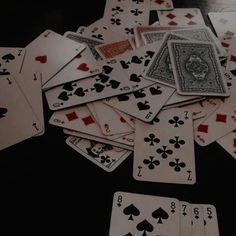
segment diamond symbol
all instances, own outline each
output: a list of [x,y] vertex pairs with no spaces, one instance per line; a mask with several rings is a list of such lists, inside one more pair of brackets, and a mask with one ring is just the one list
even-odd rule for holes
[[92,117],[93,116],[89,116],[82,118],[82,119],[85,125],[89,125],[90,124],[95,123],[95,122]]
[[187,25],[196,25],[197,23],[193,21],[191,21],[187,23],[189,24]]
[[236,62],[236,56],[232,55],[231,54],[230,61],[235,62]]
[[208,125],[206,125],[200,124],[198,127],[197,131],[201,132],[208,133]]
[[219,122],[226,123],[227,115],[219,114],[217,114],[216,117],[216,121]]
[[191,19],[195,16],[190,13],[189,13],[185,15],[186,18]]
[[169,25],[174,26],[178,25],[179,24],[173,21],[172,21],[168,23]]
[[174,14],[170,13],[165,16],[171,19],[174,19],[176,16]]
[[78,117],[76,113],[75,112],[71,112],[71,113],[66,114],[67,119],[70,121],[78,119]]
[[155,0],[155,3],[160,4],[160,5],[164,3],[164,0]]

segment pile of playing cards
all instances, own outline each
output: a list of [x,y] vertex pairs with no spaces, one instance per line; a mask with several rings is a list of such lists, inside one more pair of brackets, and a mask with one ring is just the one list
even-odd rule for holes
[[127,236],[145,236],[152,235],[159,236],[163,235],[170,236],[188,236],[192,235],[197,236],[219,236],[218,222],[216,208],[211,204],[193,204],[179,200],[175,198],[171,198],[155,196],[124,192],[117,192],[114,194],[110,225],[109,236],[118,236],[122,235]]
[[54,112],[50,119],[50,124],[61,127],[68,136],[65,143],[106,171],[112,171],[133,153],[133,176],[136,180],[185,184],[194,184],[196,180],[194,141],[204,146],[216,141],[226,149],[232,156],[236,157],[236,122],[235,98],[236,94],[236,40],[233,33],[228,30],[218,39],[205,24],[200,10],[196,8],[174,8],[171,0],[154,1],[132,0],[107,0],[103,18],[86,27],[81,25],[76,33],[67,31],[63,36],[49,30],[44,32],[24,49],[2,48],[0,65],[1,87],[0,121],[1,133],[1,149],[33,136],[42,134],[44,130],[44,121],[41,90],[43,89],[50,109]]

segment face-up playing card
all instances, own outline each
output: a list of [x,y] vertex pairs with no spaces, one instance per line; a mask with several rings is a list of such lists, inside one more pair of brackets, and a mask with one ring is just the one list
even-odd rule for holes
[[0,150],[1,150],[31,137],[41,132],[42,128],[40,123],[36,117],[29,104],[26,99],[21,90],[13,78],[14,77],[5,77],[0,79],[0,141]]
[[236,44],[235,46],[236,42],[236,40],[234,37],[231,41],[231,43],[229,49],[229,56],[227,62],[227,67],[226,67],[228,71],[230,71],[235,77],[236,75]]
[[21,73],[25,73],[31,71],[33,75],[33,73],[38,72],[42,72],[42,83],[43,85],[49,80],[63,67],[68,63],[83,50],[87,47],[83,44],[77,43],[58,34],[50,30],[46,30],[28,45],[27,44],[26,51],[27,51]]
[[76,137],[70,136],[66,139],[66,143],[80,154],[104,170],[110,172],[115,170],[132,152],[127,150],[122,149],[116,150],[115,149],[112,145],[105,144],[94,141],[78,138]]
[[117,31],[121,33],[123,35],[127,37],[128,36],[133,35],[133,27],[137,25],[148,25],[150,2],[148,1],[119,1],[121,2],[114,1],[110,0],[112,1],[107,1],[105,9],[103,19]]
[[187,202],[180,201],[180,235],[183,236],[190,236],[192,231],[191,219],[192,219],[191,215],[192,213],[191,208],[191,204],[190,204]]
[[179,232],[180,232],[179,201],[174,198],[167,198],[155,196],[145,195],[133,193],[121,192],[116,192],[114,195],[113,202],[110,225],[109,236],[117,236],[124,235],[128,236],[135,235],[166,235],[164,236],[180,235]]
[[169,52],[168,48],[168,44],[169,40],[185,40],[185,38],[181,36],[170,33],[167,33],[161,42],[161,45],[158,51],[156,52],[148,66],[145,72],[145,77],[153,81],[161,83],[175,88],[175,81],[172,68]]
[[45,92],[46,96],[50,109],[56,110],[73,106],[113,96],[130,92],[134,91],[152,84],[148,81],[135,75],[131,76],[125,74],[124,70],[116,59],[110,59],[112,60],[101,61],[101,67],[103,72],[95,77],[91,77],[78,81],[65,84],[54,88]]
[[204,226],[205,236],[218,236],[220,235],[219,232],[217,216],[217,214],[215,206],[210,204],[201,204],[201,205],[203,209]]
[[160,11],[158,15],[160,24],[160,26],[185,26],[191,27],[189,26],[205,25],[205,23],[202,15],[200,9],[196,8],[176,8],[170,11]]
[[155,83],[155,84],[136,91],[130,94],[125,94],[110,98],[104,100],[105,103],[130,115],[144,121],[149,122],[153,120],[157,114],[162,108],[165,103],[169,97],[173,94],[174,90],[173,88]]
[[108,137],[103,138],[103,137],[94,136],[92,135],[80,132],[67,129],[63,129],[63,132],[68,135],[81,138],[90,140],[105,144],[111,145],[115,148],[113,149],[119,148],[133,151],[134,139],[134,133],[128,134],[117,138],[112,140],[107,138]]
[[133,128],[111,107],[105,104],[100,101],[95,101],[97,102],[93,102],[94,107],[97,117],[98,122],[102,131],[104,135],[111,135],[125,133],[129,133],[133,132]]
[[151,0],[150,3],[150,9],[153,10],[170,10],[174,8],[172,0]]
[[171,62],[173,69],[174,77],[177,88],[177,92],[182,95],[193,95],[216,96],[229,96],[229,91],[226,84],[225,80],[214,44],[206,42],[202,42],[178,40],[169,40],[168,45]]
[[68,30],[65,34],[66,37],[79,43],[83,43],[87,45],[91,51],[93,55],[96,60],[100,60],[101,58],[97,51],[96,51],[95,47],[104,43],[103,41],[93,38],[86,37],[82,36],[79,34],[69,31]]
[[132,51],[135,48],[131,40],[127,39],[123,40],[116,42],[109,43],[97,46],[95,49],[97,50],[100,56],[104,59],[108,59],[122,54],[128,51]]
[[137,180],[156,182],[163,182],[185,184],[194,184],[196,180],[195,167],[194,145],[193,138],[193,126],[191,113],[182,109],[177,108],[175,109],[170,109],[160,112],[158,116],[153,120],[152,124],[145,123],[137,120],[136,119],[135,141],[133,171],[133,177]]
[[88,46],[86,49],[79,54],[69,63],[61,70],[51,79],[43,86],[44,89],[48,89],[62,84],[83,79],[87,77],[88,77],[101,73],[100,65],[98,64],[96,60],[93,56]]
[[6,76],[13,75],[19,73],[21,68],[25,53],[25,49],[21,48],[8,48],[0,47],[0,79],[2,76]]
[[234,130],[221,138],[217,140],[217,143],[223,147],[230,155],[236,159],[236,129]]
[[208,13],[209,18],[215,30],[218,37],[221,37],[226,31],[234,33],[236,33],[235,26],[236,13],[234,12],[212,12]]
[[205,236],[204,223],[203,213],[203,209],[202,205],[198,204],[191,204],[192,216],[192,236]]

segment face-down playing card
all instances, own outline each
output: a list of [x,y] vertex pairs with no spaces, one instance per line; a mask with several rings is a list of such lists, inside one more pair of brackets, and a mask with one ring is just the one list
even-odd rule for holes
[[179,201],[174,198],[167,198],[155,196],[145,195],[133,193],[121,192],[116,192],[114,195],[110,225],[109,236],[114,236],[127,235],[125,236],[140,235],[144,236],[151,235],[164,235],[168,236],[179,235],[180,228],[179,213]]
[[192,114],[180,108],[175,108],[161,111],[151,123],[146,123],[136,120],[135,141],[133,169],[133,176],[136,180],[156,182],[161,182],[185,184],[193,184],[196,182],[195,159],[194,150],[193,133]]

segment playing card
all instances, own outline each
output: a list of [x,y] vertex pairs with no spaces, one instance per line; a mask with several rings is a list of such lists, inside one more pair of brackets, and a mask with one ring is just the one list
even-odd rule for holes
[[42,128],[40,123],[36,117],[26,99],[21,90],[13,78],[14,77],[3,77],[0,81],[0,141],[0,150],[4,149],[10,146],[20,142],[33,136],[41,132]]
[[43,85],[49,80],[63,67],[68,63],[83,50],[87,47],[83,44],[77,43],[58,34],[50,30],[46,30],[41,34],[26,47],[27,52],[24,60],[24,64],[21,73],[26,74],[24,73],[31,71],[33,75],[33,73],[38,72],[42,73],[42,83]]
[[189,26],[203,25],[204,27],[205,23],[203,17],[201,13],[200,9],[196,8],[175,8],[175,9],[168,11],[160,11],[158,15],[159,19],[160,26],[185,26],[191,27]]
[[229,56],[227,61],[227,65],[226,67],[227,71],[230,71],[235,77],[236,75],[236,44],[235,46],[236,42],[236,40],[234,37],[231,41],[231,43],[229,49]]
[[130,92],[134,91],[152,84],[148,81],[135,75],[131,76],[125,74],[124,70],[119,63],[118,59],[107,60],[101,61],[101,67],[103,72],[97,76],[65,84],[54,88],[45,92],[45,93],[50,109],[56,110],[73,106],[78,105],[113,96]]
[[180,225],[179,202],[176,198],[167,198],[155,196],[145,195],[133,193],[121,192],[116,192],[114,195],[112,209],[110,225],[109,236],[116,236],[125,235],[129,236],[134,235],[160,235],[171,236],[175,235],[178,236],[180,231]]
[[97,46],[95,49],[97,50],[100,56],[104,59],[108,59],[119,55],[124,53],[128,51],[132,51],[135,48],[131,40],[127,39],[126,39],[124,40],[123,40],[116,42],[109,43]]
[[177,92],[182,95],[193,95],[216,96],[229,96],[229,91],[227,87],[214,44],[206,42],[202,42],[178,40],[170,40],[168,44],[171,62],[173,69],[174,77],[177,88]]
[[79,138],[71,136],[70,136],[66,139],[66,143],[80,154],[104,170],[110,172],[115,170],[132,152],[124,149],[115,150],[113,146],[107,144],[103,144],[98,142]]
[[134,129],[135,129],[135,118],[132,116],[128,115],[128,114],[121,111],[117,109],[115,109],[118,114],[120,114],[121,117]]
[[91,51],[93,55],[96,60],[100,60],[101,58],[97,51],[96,51],[95,47],[98,45],[100,45],[104,43],[100,40],[93,38],[85,37],[70,31],[67,31],[65,34],[66,37],[70,39],[76,41],[74,42],[82,43],[87,45]]
[[2,76],[6,76],[13,75],[19,73],[21,68],[25,53],[25,49],[23,48],[0,47],[0,79]]
[[61,70],[51,79],[43,86],[43,89],[47,89],[63,84],[70,82],[77,81],[101,73],[100,65],[98,63],[93,56],[88,46],[86,49],[79,54],[69,63]]
[[182,109],[177,108],[175,109],[170,109],[160,112],[157,117],[153,120],[152,124],[144,123],[136,119],[135,141],[133,169],[133,176],[136,180],[156,182],[161,182],[185,184],[194,184],[196,181],[194,148],[193,135],[193,126],[191,113]]
[[145,71],[145,73],[144,77],[145,77],[153,81],[161,83],[175,88],[175,81],[171,64],[169,51],[168,48],[168,44],[169,40],[175,40],[173,39],[180,40],[185,40],[185,38],[181,36],[170,33],[167,33],[161,42],[161,45],[159,49],[155,54],[152,59]]
[[198,204],[191,204],[192,214],[192,236],[205,236],[204,223],[203,209],[202,205]]
[[133,132],[133,128],[113,109],[109,106],[105,104],[100,101],[95,101],[97,102],[93,102],[94,108],[97,115],[97,119],[101,129],[104,135],[112,135],[116,134],[129,133]]
[[203,206],[203,210],[204,226],[205,236],[218,236],[220,235],[219,232],[217,216],[217,214],[215,206],[210,204],[201,204],[202,208]]
[[218,37],[221,37],[226,31],[231,32],[235,34],[236,33],[235,24],[234,24],[236,17],[236,12],[209,12],[208,15],[211,22],[213,26]]
[[192,225],[191,221],[192,219],[191,215],[192,213],[191,206],[192,205],[187,202],[180,201],[180,235],[183,236],[190,236],[192,232]]
[[95,136],[88,134],[80,132],[67,129],[63,129],[63,132],[68,135],[81,138],[90,140],[98,142],[105,144],[111,145],[115,148],[120,148],[133,151],[134,139],[134,133],[128,134],[121,137],[116,138],[112,140],[107,138],[108,137],[101,137]]
[[126,94],[120,95],[103,100],[107,104],[128,114],[141,120],[148,122],[152,121],[168,99],[173,93],[174,89],[167,86],[162,85],[155,83],[155,84],[136,91],[130,94]]
[[221,145],[230,155],[236,159],[236,129],[231,132],[227,134],[221,138],[217,140],[217,143]]

